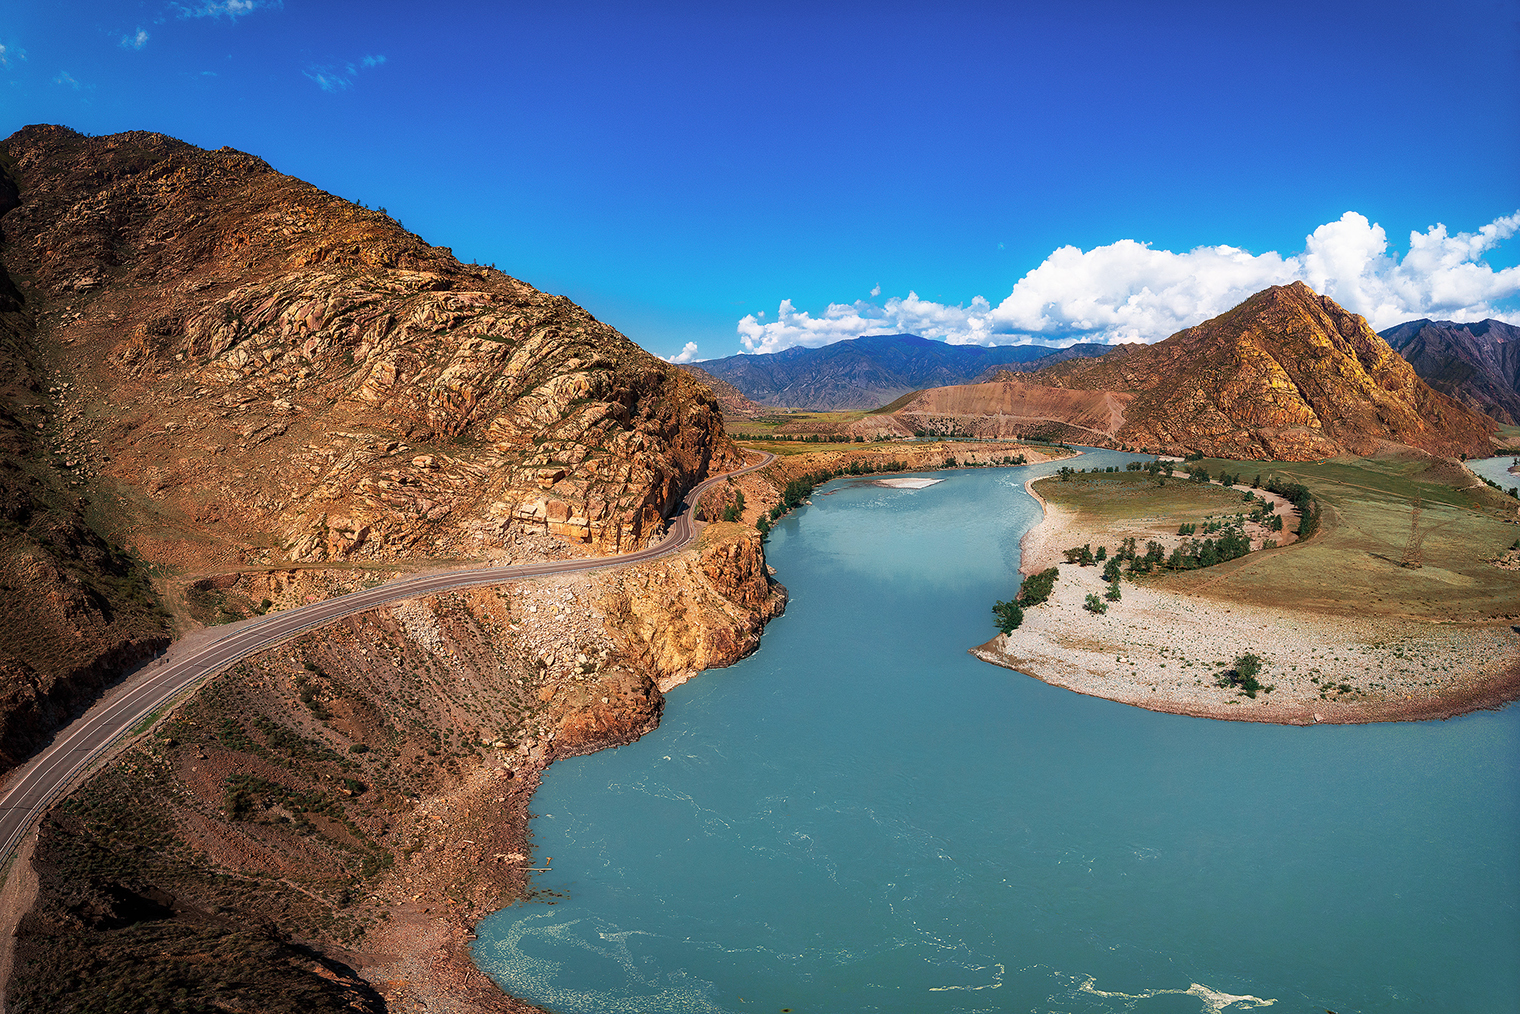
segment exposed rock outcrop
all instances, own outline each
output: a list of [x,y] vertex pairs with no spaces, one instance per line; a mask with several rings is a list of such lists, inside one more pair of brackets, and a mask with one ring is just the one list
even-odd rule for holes
[[73,385],[57,404],[63,423],[50,435],[83,483],[129,489],[127,530],[148,555],[183,563],[286,558],[303,561],[482,555],[536,533],[596,553],[643,546],[715,459],[728,460],[717,402],[707,390],[575,306],[492,269],[462,264],[445,248],[430,246],[386,216],[329,195],[238,151],[204,151],[160,135],[137,132],[90,139],[60,127],[28,127],[3,143],[19,187],[19,203],[4,215],[5,267],[23,279],[34,346],[57,352],[54,373]]
[[719,402],[724,418],[729,420],[754,418],[767,412],[767,408],[749,399],[734,385],[715,376],[695,365],[681,365],[681,369],[704,385],[712,392]]

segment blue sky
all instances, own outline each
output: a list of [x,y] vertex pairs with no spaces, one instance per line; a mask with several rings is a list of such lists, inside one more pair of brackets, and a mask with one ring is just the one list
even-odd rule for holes
[[1519,279],[1520,3],[1024,4],[500,5],[148,0],[139,3],[9,4],[0,17],[0,134],[32,122],[60,122],[90,133],[152,128],[210,148],[233,145],[341,196],[381,205],[426,239],[576,300],[656,353],[709,357],[905,328],[954,341],[1154,340],[1222,309],[1260,286],[1301,276],[1382,326],[1413,316],[1515,316]]

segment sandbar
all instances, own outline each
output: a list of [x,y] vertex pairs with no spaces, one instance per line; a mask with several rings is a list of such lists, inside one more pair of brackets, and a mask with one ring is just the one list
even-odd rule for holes
[[900,489],[922,489],[945,480],[935,478],[883,478],[869,481],[871,485]]

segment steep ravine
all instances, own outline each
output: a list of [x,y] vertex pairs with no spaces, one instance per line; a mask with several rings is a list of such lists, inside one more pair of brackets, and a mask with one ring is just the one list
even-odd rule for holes
[[697,546],[673,557],[620,570],[548,579],[412,600],[357,616],[265,653],[208,683],[144,739],[53,811],[43,824],[33,861],[40,882],[35,904],[20,925],[6,1008],[11,1011],[134,1011],[157,1002],[173,1009],[344,1011],[520,1010],[475,970],[466,948],[474,921],[524,895],[536,857],[528,842],[528,805],[542,769],[552,761],[626,743],[658,726],[666,687],[702,669],[730,664],[756,648],[763,624],[784,607],[785,591],[768,578],[758,533],[740,524],[709,524]]

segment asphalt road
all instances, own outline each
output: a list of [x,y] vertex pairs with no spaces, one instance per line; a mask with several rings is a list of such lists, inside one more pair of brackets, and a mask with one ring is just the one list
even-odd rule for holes
[[185,689],[247,657],[326,623],[397,600],[474,586],[498,584],[528,578],[625,566],[658,558],[685,548],[697,537],[696,508],[703,493],[718,482],[769,465],[776,456],[767,452],[759,462],[704,480],[686,496],[687,508],[675,518],[665,539],[653,547],[627,554],[533,564],[465,569],[400,579],[369,589],[233,625],[209,639],[197,638],[193,645],[177,645],[135,675],[122,693],[99,703],[57,733],[50,745],[26,764],[12,772],[0,801],[0,863],[6,860],[50,803],[119,739]]

